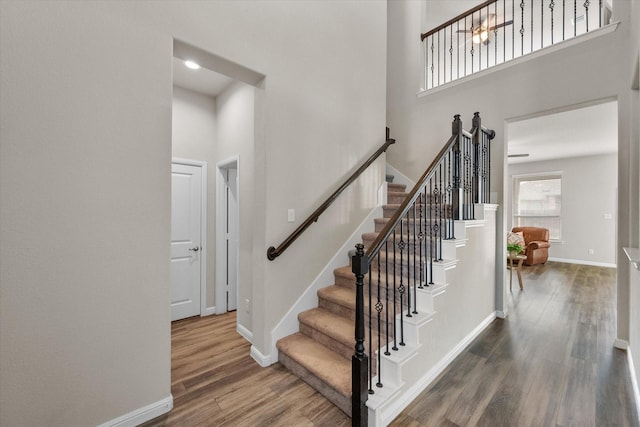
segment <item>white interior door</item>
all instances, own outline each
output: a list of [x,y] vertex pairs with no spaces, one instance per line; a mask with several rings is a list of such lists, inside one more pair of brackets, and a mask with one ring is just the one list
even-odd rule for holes
[[172,204],[171,227],[171,321],[176,320],[200,314],[202,247],[201,243],[202,181],[202,167],[172,163]]
[[226,170],[226,248],[227,255],[226,278],[227,306],[227,311],[236,310],[237,306],[238,263],[238,244],[239,224],[238,197],[238,172],[237,168],[230,168]]

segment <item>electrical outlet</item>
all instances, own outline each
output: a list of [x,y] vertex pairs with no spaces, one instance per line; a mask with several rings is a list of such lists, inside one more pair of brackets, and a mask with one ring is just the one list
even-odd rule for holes
[[294,222],[295,220],[295,209],[288,209],[288,222]]
[[588,252],[589,255],[594,255],[594,249],[589,249]]

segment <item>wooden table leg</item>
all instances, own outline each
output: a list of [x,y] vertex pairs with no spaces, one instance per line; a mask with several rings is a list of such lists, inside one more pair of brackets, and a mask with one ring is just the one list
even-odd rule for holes
[[523,283],[521,273],[521,268],[523,263],[523,259],[520,259],[517,266],[517,273],[520,289],[521,290],[523,290]]
[[509,262],[510,266],[509,265],[510,277],[510,291],[512,291],[512,283],[513,265],[513,260],[510,256],[509,258]]

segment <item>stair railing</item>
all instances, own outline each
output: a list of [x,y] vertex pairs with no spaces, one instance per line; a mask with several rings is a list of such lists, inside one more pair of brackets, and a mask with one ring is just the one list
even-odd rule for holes
[[424,70],[424,89],[428,90],[489,68],[518,58],[588,32],[596,30],[606,24],[610,13],[602,0],[489,0],[420,35],[423,46]]
[[[366,404],[369,394],[375,394],[374,387],[383,388],[382,355],[389,356],[404,346],[404,317],[411,318],[419,314],[416,302],[418,290],[434,285],[434,265],[443,261],[443,240],[455,239],[455,221],[475,219],[474,204],[489,202],[490,142],[496,133],[482,126],[479,114],[475,112],[472,131],[463,130],[460,115],[455,115],[452,125],[452,135],[371,245],[366,250],[362,244],[356,245],[356,253],[352,258],[352,270],[356,279],[355,351],[352,360],[352,426],[367,426],[368,416]],[[365,281],[368,285],[367,305],[365,299]],[[367,346],[369,355],[377,354],[377,360],[367,357]]]
[[381,154],[385,152],[389,146],[395,143],[395,140],[389,137],[389,128],[386,128],[386,142],[374,153],[348,178],[344,181],[340,187],[336,190],[298,227],[276,248],[272,246],[267,249],[267,258],[272,261],[279,256],[310,226],[315,222],[317,222],[321,214],[337,199],[339,195],[357,179]]

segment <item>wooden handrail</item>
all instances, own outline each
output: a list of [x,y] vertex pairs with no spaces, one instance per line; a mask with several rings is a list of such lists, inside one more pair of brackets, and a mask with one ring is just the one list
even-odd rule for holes
[[491,4],[496,2],[498,0],[489,0],[480,4],[473,8],[466,11],[444,23],[433,29],[421,34],[421,41],[424,41],[425,38],[447,27],[461,19],[462,19],[478,11]]
[[276,248],[272,246],[267,249],[267,259],[273,260],[283,253],[312,223],[316,222],[320,216],[336,199],[339,195],[363,173],[382,153],[386,151],[389,146],[395,143],[395,139],[389,139],[389,131],[387,127],[386,134],[386,140],[384,144],[361,165],[335,192],[329,196],[327,200],[319,207]]
[[366,255],[370,260],[379,252],[383,244],[392,233],[396,226],[408,211],[418,197],[421,188],[434,172],[436,167],[444,155],[455,143],[457,139],[457,135],[452,135],[445,145],[438,154],[427,169],[400,206],[379,234],[377,238],[367,251]]

